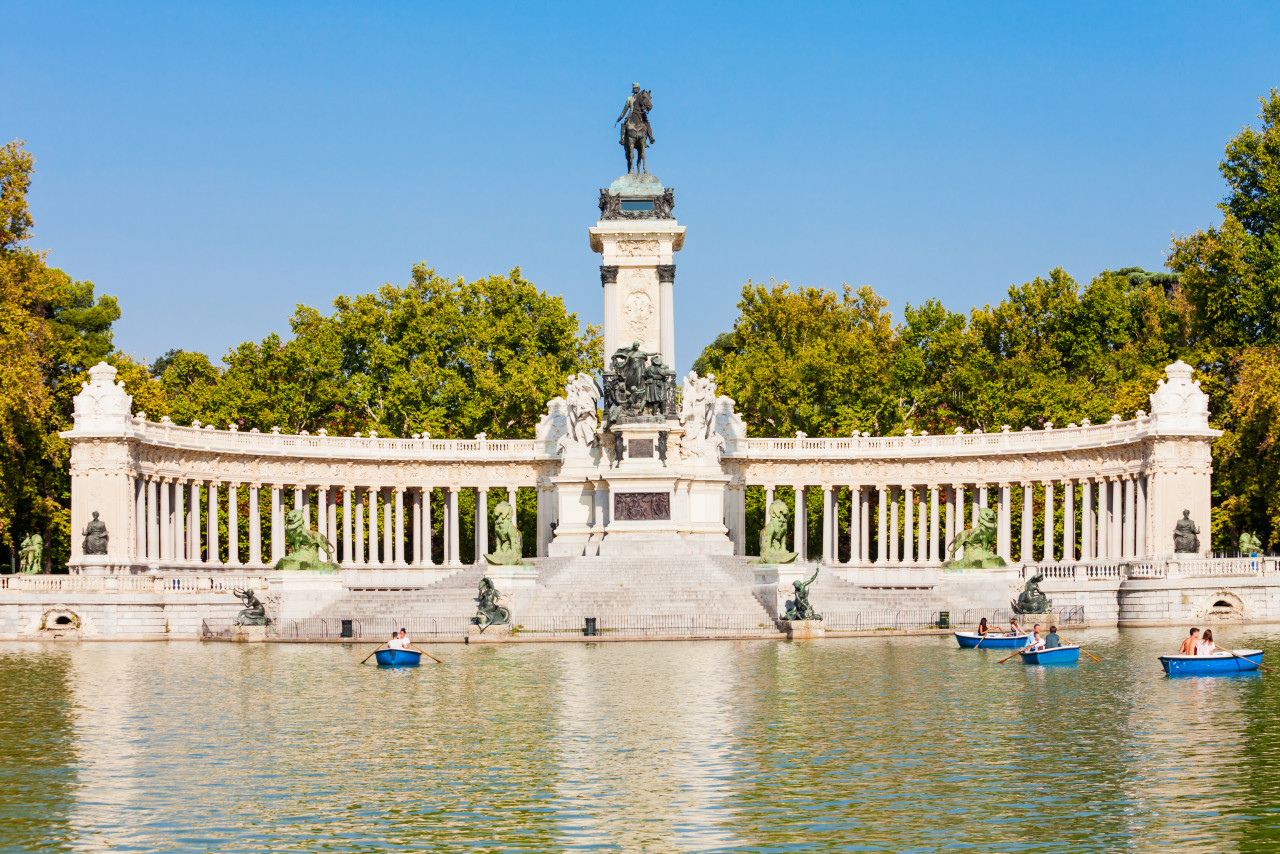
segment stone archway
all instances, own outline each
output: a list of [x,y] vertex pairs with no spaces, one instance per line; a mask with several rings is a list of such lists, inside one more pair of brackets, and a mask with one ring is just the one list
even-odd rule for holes
[[79,632],[83,624],[80,615],[63,604],[58,604],[44,612],[41,618],[39,628],[40,632],[51,632],[57,634]]
[[1204,622],[1217,622],[1240,621],[1246,619],[1247,609],[1241,597],[1231,591],[1220,589],[1205,597],[1200,608]]

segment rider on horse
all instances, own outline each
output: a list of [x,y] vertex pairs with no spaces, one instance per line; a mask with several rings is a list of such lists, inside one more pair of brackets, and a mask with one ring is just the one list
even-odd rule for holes
[[[647,112],[643,108],[639,108],[636,103],[640,90],[639,83],[633,83],[631,95],[627,98],[622,111],[615,124],[623,123],[634,110],[642,123],[650,145],[656,141],[653,135]],[[626,123],[622,124],[620,142],[625,148],[627,130]]]

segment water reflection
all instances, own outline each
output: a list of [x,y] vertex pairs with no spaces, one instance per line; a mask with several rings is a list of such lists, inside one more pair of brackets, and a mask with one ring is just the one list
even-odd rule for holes
[[[445,664],[400,671],[357,665],[368,650],[345,646],[152,644],[0,645],[0,677],[7,703],[0,725],[0,850],[220,851],[440,849],[444,850],[793,851],[906,850],[1074,851],[1259,850],[1278,840],[1280,674],[1249,678],[1166,679],[1154,656],[1179,642],[1178,630],[1077,633],[1101,661],[1060,669],[996,663],[1003,653],[957,650],[949,638],[881,638],[786,644],[769,642],[440,646]],[[1231,644],[1266,647],[1280,661],[1280,631],[1234,628]]]

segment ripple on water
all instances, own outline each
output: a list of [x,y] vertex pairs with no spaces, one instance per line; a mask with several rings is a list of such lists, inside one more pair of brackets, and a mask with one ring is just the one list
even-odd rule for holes
[[[949,638],[877,638],[788,644],[765,641],[438,647],[445,664],[397,671],[357,665],[367,650],[347,646],[170,644],[0,645],[0,684],[5,685],[6,711],[0,719],[0,850],[90,851],[370,851],[390,848],[448,850],[784,851],[957,850],[1081,851],[1258,850],[1280,837],[1276,677],[1166,679],[1154,656],[1177,641],[1175,630],[1078,633],[1101,661],[1070,668],[1025,667],[981,650],[960,652]],[[1280,631],[1233,628],[1232,643],[1280,649]]]

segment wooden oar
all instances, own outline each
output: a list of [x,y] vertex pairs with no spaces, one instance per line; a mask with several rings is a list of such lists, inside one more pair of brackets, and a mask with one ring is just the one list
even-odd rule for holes
[[1003,659],[998,662],[1002,664],[1021,653],[1028,650],[1028,646],[1025,646],[1020,648],[1010,655]]
[[376,654],[376,652],[386,648],[386,643],[381,644],[363,660],[360,662],[361,664],[365,663]]
[[[1248,661],[1253,662],[1245,656],[1239,654],[1232,650],[1220,647],[1216,649],[1221,649],[1240,659]],[[1272,668],[1268,667],[1260,662],[1256,662],[1258,667],[1268,672],[1275,672]]]
[[1082,647],[1080,647],[1080,651],[1086,654],[1096,662],[1100,662],[1102,660],[1095,656],[1090,652]]
[[436,658],[429,653],[419,648],[414,644],[410,644],[411,649],[425,655],[430,658],[437,663],[443,663],[440,659]]

